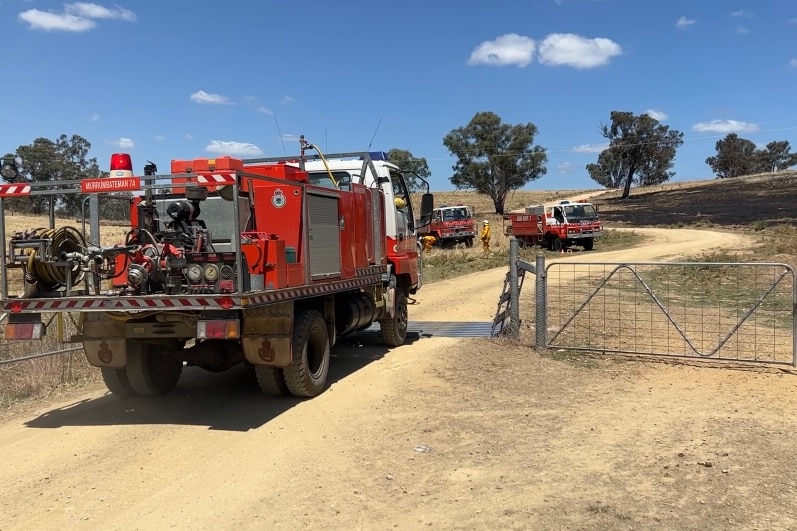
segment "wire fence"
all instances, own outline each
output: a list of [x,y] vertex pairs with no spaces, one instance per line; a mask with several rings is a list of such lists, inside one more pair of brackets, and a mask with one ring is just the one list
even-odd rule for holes
[[[72,337],[77,334],[79,328],[76,314],[68,313],[42,313],[42,321],[45,326],[46,332],[43,338],[39,340],[13,341],[7,341],[4,336],[0,336],[0,366],[12,364],[42,358],[81,351],[84,347],[79,343],[70,341]],[[0,323],[4,322],[4,314],[0,319]]]
[[784,264],[680,262],[676,263],[556,263],[547,267],[548,293],[547,308],[548,336],[548,348],[671,356],[795,365],[795,274],[791,267]]
[[[586,263],[562,262],[547,265],[541,254],[534,265],[517,258],[517,242],[513,240],[510,247],[510,271],[502,300],[518,301],[503,312],[499,303],[498,322],[506,315],[508,335],[518,337],[527,329],[532,328],[537,349],[551,349],[660,356],[797,365],[797,291],[794,268],[782,263],[693,262]],[[535,275],[534,293],[519,297],[519,281],[525,271]],[[530,315],[526,307],[534,306],[534,316],[521,328],[521,305],[524,317]]]

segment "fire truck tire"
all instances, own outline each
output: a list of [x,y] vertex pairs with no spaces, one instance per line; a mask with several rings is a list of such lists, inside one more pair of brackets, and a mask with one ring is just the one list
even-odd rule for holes
[[585,251],[589,251],[593,250],[594,246],[594,239],[592,238],[588,238],[583,240],[583,247]]
[[103,367],[101,370],[103,380],[108,390],[114,395],[120,398],[131,398],[138,395],[132,387],[128,378],[126,369],[123,368],[119,369]]
[[139,342],[130,342],[128,344],[127,375],[132,388],[138,394],[142,396],[157,396],[165,394],[174,389],[181,375],[183,365],[181,361],[167,353],[158,352],[158,346]]
[[292,341],[292,360],[290,365],[283,369],[286,387],[291,394],[298,397],[313,397],[318,395],[326,388],[330,359],[330,343],[326,323],[321,313],[316,310],[304,310],[297,313],[294,319],[294,325]]
[[552,236],[549,241],[549,247],[551,251],[558,252],[562,249],[563,245],[563,243],[561,239],[557,236]]
[[395,316],[391,318],[379,321],[382,336],[384,344],[390,347],[397,347],[404,343],[406,336],[408,324],[408,312],[406,295],[402,289],[396,289],[395,296]]
[[256,365],[255,368],[256,379],[261,390],[264,394],[275,396],[283,396],[288,394],[288,388],[285,381],[283,369],[260,365]]

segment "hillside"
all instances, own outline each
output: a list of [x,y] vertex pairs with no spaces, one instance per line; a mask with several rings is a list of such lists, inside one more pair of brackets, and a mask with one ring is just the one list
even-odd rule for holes
[[[671,183],[649,187],[632,189],[631,196],[625,200],[620,200],[621,190],[567,190],[561,191],[523,190],[513,192],[506,201],[505,210],[509,211],[533,204],[582,195],[591,195],[603,218],[609,225],[650,226],[699,224],[729,227],[740,227],[754,223],[757,230],[773,225],[794,223],[797,219],[797,170],[772,174],[763,174],[720,180],[707,180]],[[435,192],[435,204],[465,204],[473,207],[478,217],[494,213],[494,208],[489,196],[463,191]]]
[[782,224],[791,224],[797,221],[797,170],[773,174],[764,174],[728,179],[675,183],[642,189],[634,189],[628,199],[620,200],[621,191],[617,190],[608,191],[595,199],[602,217],[607,223],[646,226],[686,224],[703,224],[725,227],[739,227],[753,224],[756,229]]

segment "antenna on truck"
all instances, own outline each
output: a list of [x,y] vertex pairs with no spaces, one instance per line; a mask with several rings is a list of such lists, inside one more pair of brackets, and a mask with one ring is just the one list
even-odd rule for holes
[[287,156],[287,152],[285,146],[284,139],[281,132],[275,113],[272,113],[278,133],[282,145],[283,151],[285,156]]
[[380,118],[368,146],[367,152],[370,152],[373,142],[378,131],[382,121],[382,117],[380,117]]

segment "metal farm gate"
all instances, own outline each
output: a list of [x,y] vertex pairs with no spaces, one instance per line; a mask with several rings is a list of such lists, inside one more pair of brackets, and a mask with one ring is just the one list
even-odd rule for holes
[[[628,263],[562,262],[546,265],[542,254],[533,265],[517,258],[516,244],[513,240],[510,249],[510,268],[493,330],[494,334],[518,338],[526,329],[533,330],[536,347],[578,351],[663,356],[744,362],[797,365],[797,336],[795,316],[797,301],[794,269],[789,265],[777,263],[693,262],[650,262]],[[534,305],[535,313],[533,326],[522,326],[519,309],[521,282],[527,271],[535,275]]]

